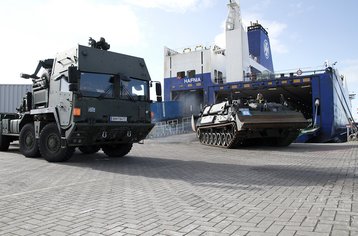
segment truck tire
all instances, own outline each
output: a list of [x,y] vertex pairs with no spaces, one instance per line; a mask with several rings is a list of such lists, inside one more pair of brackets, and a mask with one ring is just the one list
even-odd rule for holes
[[48,123],[42,130],[40,134],[39,146],[40,152],[43,158],[49,162],[62,162],[66,161],[70,159],[74,151],[74,148],[66,146],[65,148],[61,148],[61,138],[57,125],[54,123]]
[[109,145],[103,146],[102,149],[105,154],[110,157],[122,157],[128,154],[130,151],[133,145],[132,143],[127,143],[129,144],[125,144]]
[[10,141],[9,137],[2,135],[2,131],[0,127],[0,151],[7,151],[9,147],[10,143]]
[[40,156],[38,141],[36,140],[34,126],[32,123],[27,123],[21,130],[19,138],[20,152],[26,157],[36,157]]
[[88,145],[86,146],[80,146],[79,149],[83,154],[92,154],[97,153],[100,149],[100,147],[95,145]]

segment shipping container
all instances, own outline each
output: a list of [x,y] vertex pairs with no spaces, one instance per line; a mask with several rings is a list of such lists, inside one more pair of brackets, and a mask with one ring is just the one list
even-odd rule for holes
[[32,85],[30,84],[0,84],[0,113],[17,113],[16,109],[20,106],[22,99],[26,94],[26,92],[31,92],[32,90]]

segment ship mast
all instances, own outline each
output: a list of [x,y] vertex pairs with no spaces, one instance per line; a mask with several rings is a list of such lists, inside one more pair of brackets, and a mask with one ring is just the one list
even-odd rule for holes
[[247,73],[250,73],[249,60],[249,51],[247,33],[244,29],[242,22],[240,8],[238,3],[234,0],[230,0],[228,7],[229,10],[228,15],[226,22],[226,82],[242,81]]

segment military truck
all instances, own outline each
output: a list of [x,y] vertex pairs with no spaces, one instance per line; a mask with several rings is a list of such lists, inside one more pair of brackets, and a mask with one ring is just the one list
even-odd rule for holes
[[157,98],[161,102],[161,84],[151,81],[144,59],[108,51],[110,46],[103,37],[97,42],[90,38],[90,47],[80,45],[67,51],[60,53],[53,59],[41,60],[33,74],[21,74],[22,78],[33,80],[32,92],[27,93],[16,114],[0,114],[0,151],[7,151],[12,141],[19,140],[20,152],[27,157],[34,157],[41,156],[49,162],[62,162],[68,160],[72,155],[77,146],[82,153],[90,154],[101,150],[110,157],[122,157],[129,153],[134,143],[141,142],[152,129],[150,105],[150,87],[155,83]]

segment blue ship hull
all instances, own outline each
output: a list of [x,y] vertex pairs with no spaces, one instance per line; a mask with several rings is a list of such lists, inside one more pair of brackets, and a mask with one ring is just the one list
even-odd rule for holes
[[[227,99],[236,99],[242,97],[250,97],[255,98],[258,93],[262,93],[267,100],[271,101],[280,102],[281,93],[287,99],[289,106],[302,112],[307,120],[311,121],[311,126],[300,135],[296,142],[335,142],[346,141],[347,137],[347,130],[346,126],[353,120],[348,90],[343,81],[334,69],[329,67],[324,70],[311,72],[310,74],[298,75],[291,73],[288,76],[282,75],[278,78],[269,77],[261,80],[236,82],[224,84],[213,84],[210,73],[198,75],[196,80],[179,80],[176,78],[166,78],[164,81],[164,95],[165,101],[175,101],[180,104],[181,109],[178,116],[185,117],[198,114],[203,106],[220,102]],[[319,106],[315,105],[319,99]]]
[[[298,142],[302,140],[309,142],[336,142],[347,141],[347,127],[353,120],[348,90],[343,81],[335,70],[331,68],[327,68],[325,72],[317,76],[313,76],[311,85],[312,87],[312,113],[313,123],[316,118],[315,128],[318,129],[312,133],[304,133],[298,138]],[[318,111],[316,112],[315,99],[319,99]]]

